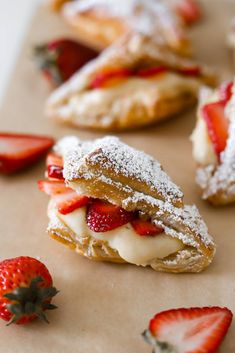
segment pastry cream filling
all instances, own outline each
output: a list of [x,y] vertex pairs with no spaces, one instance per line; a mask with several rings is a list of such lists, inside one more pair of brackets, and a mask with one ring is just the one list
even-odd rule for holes
[[191,138],[193,145],[193,155],[196,162],[202,166],[206,166],[211,164],[216,166],[217,162],[217,157],[214,151],[213,145],[210,139],[207,128],[206,123],[203,118],[199,115],[196,126],[191,137]]
[[112,87],[97,89],[93,89],[73,95],[70,99],[68,104],[71,110],[72,109],[80,115],[85,114],[89,111],[90,107],[98,114],[102,114],[106,112],[108,107],[112,106],[119,111],[118,105],[120,104],[120,98],[121,100],[121,104],[128,107],[130,103],[130,95],[131,97],[131,101],[136,100],[141,102],[156,101],[156,91],[159,97],[173,97],[179,95],[179,91],[187,89],[188,92],[191,88],[192,93],[196,93],[199,86],[199,82],[197,78],[191,77],[185,77],[176,73],[170,72],[165,72],[147,79],[135,77],[129,77],[120,84],[115,85]]
[[182,249],[183,249],[184,245],[180,240],[169,236],[164,233],[154,236],[141,236],[137,234],[129,223],[113,230],[102,233],[95,232],[90,230],[86,222],[86,207],[82,207],[66,215],[62,215],[55,210],[57,216],[79,237],[85,237],[89,236],[101,240],[106,241],[112,249],[116,250],[123,259],[128,262],[133,264],[145,266],[149,264],[152,260],[157,258],[161,259]]

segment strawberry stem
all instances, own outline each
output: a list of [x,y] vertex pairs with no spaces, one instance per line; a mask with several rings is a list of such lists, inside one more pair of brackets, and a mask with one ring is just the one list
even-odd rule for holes
[[157,338],[153,336],[149,330],[145,330],[142,334],[142,335],[147,343],[151,344],[153,347],[153,352],[151,353],[178,353],[173,346],[166,342],[162,342],[157,340]]
[[55,296],[59,291],[54,287],[39,287],[39,284],[44,281],[42,277],[35,277],[30,283],[29,287],[19,287],[13,291],[4,295],[4,297],[13,302],[7,305],[7,309],[13,314],[10,320],[7,324],[7,326],[13,323],[18,323],[22,319],[34,315],[43,321],[49,323],[44,313],[45,310],[52,310],[57,308],[56,306],[50,303],[51,298]]

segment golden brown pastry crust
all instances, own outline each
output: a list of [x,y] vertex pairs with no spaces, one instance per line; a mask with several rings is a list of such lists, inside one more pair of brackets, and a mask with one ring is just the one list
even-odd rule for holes
[[164,73],[153,79],[148,79],[128,77],[122,84],[103,89],[90,89],[91,82],[98,73],[119,68],[132,69],[165,65],[174,71],[197,65],[193,62],[179,57],[157,42],[146,36],[138,34],[130,34],[104,52],[96,59],[87,65],[67,82],[53,93],[49,99],[46,108],[47,115],[75,126],[108,131],[131,129],[149,125],[165,119],[186,109],[195,103],[201,81],[212,86],[215,82],[215,76],[207,68],[201,68],[201,75],[195,78],[175,73]]
[[166,1],[158,0],[127,0],[120,4],[115,0],[107,1],[100,0],[96,1],[79,0],[65,5],[62,10],[62,14],[66,21],[75,29],[78,36],[81,40],[86,40],[88,44],[93,45],[102,49],[112,44],[122,36],[126,34],[130,31],[138,31],[149,34],[153,37],[158,38],[173,50],[181,54],[187,55],[191,52],[188,39],[185,31],[183,22],[173,9]]
[[[92,142],[81,142],[74,138],[67,138],[58,143],[56,147],[56,152],[62,155],[64,160],[64,175],[67,184],[79,193],[95,198],[106,200],[129,211],[139,211],[144,218],[151,218],[153,222],[162,226],[166,235],[180,239],[184,245],[183,249],[162,259],[156,258],[151,260],[149,264],[154,270],[174,272],[198,272],[208,266],[212,260],[215,252],[215,247],[212,239],[208,234],[207,229],[196,208],[191,206],[184,205],[182,192],[170,179],[154,159],[123,144],[116,138],[108,137]],[[119,255],[106,241],[98,240],[87,234],[75,234],[61,218],[50,201],[48,214],[51,220],[48,230],[50,235],[78,252],[91,259],[118,262],[126,262]]]
[[58,11],[61,10],[61,9],[65,3],[70,1],[72,0],[48,0],[50,8],[54,11]]
[[[230,122],[229,127],[229,133],[226,147],[224,151],[221,155],[221,159],[220,163],[202,165],[198,164],[196,180],[202,191],[202,195],[203,199],[208,200],[212,204],[217,206],[220,205],[226,205],[235,202],[235,98],[234,95],[230,101],[226,106],[225,111]],[[210,91],[207,89],[202,89],[201,100],[199,103],[199,107],[205,105],[213,96],[217,97],[218,93],[215,91]],[[200,108],[198,111],[198,119],[201,118]],[[205,95],[203,94],[205,90]]]

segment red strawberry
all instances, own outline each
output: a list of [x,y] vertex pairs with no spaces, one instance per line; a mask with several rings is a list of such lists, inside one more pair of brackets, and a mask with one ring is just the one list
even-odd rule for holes
[[129,70],[125,68],[121,68],[119,69],[113,69],[109,71],[99,73],[95,76],[90,84],[90,88],[92,89],[96,89],[101,88],[105,86],[109,80],[126,78],[132,75],[132,72]]
[[139,219],[134,219],[131,223],[136,233],[142,236],[154,236],[162,233],[164,230],[163,228],[154,224],[150,221],[146,221]]
[[79,195],[72,189],[66,186],[64,182],[63,181],[51,180],[40,180],[38,183],[39,189],[44,192],[48,195],[53,197],[53,199],[56,204],[58,211],[62,214],[67,214],[72,212],[76,209],[84,206],[87,205],[90,200],[89,197],[83,195]]
[[47,168],[48,176],[50,178],[64,180],[63,173],[63,167],[53,165],[49,165]]
[[82,44],[69,39],[63,39],[58,39],[42,45],[37,46],[35,49],[35,56],[39,66],[45,77],[51,82],[53,86],[57,86],[66,81],[77,71],[85,64],[97,56],[98,52]]
[[202,113],[203,117],[206,122],[208,130],[209,135],[214,147],[215,152],[220,159],[220,153],[225,149],[227,141],[228,135],[228,130],[229,122],[225,114],[225,103],[221,101],[212,103],[206,105],[202,107]]
[[48,166],[52,165],[56,166],[60,166],[63,167],[63,162],[62,157],[61,157],[58,155],[54,153],[50,153],[47,155],[46,164]]
[[53,153],[49,153],[47,157],[46,161],[48,176],[50,178],[52,178],[64,180],[63,173],[63,162],[62,157],[59,156]]
[[188,76],[200,76],[201,74],[201,68],[198,66],[193,66],[189,67],[186,67],[178,69],[177,72],[183,75]]
[[0,172],[8,174],[13,173],[26,167],[27,167],[35,162],[45,155],[47,151],[51,148],[55,141],[52,138],[40,136],[20,134],[4,133],[0,133]]
[[47,322],[48,321],[44,313],[45,310],[55,309],[57,307],[51,304],[51,300],[58,292],[53,285],[52,278],[48,270],[44,264],[37,260],[30,257],[23,256],[5,260],[0,263],[0,317],[9,323],[25,324],[37,318],[37,317]]
[[77,209],[85,206],[89,203],[90,199],[89,197],[83,195],[79,195],[73,190],[70,191],[66,193],[55,197],[54,200],[55,200],[58,211],[60,213],[65,215],[72,212]]
[[45,193],[50,196],[54,196],[70,192],[72,191],[72,189],[67,187],[64,182],[64,181],[46,180],[40,180],[39,182],[38,180],[38,185],[39,189]]
[[228,81],[224,83],[220,86],[219,91],[220,99],[226,103],[231,99],[232,95],[233,81]]
[[112,230],[125,224],[129,222],[133,219],[134,214],[125,210],[120,207],[104,201],[96,200],[89,205],[87,212],[87,222],[88,226],[92,231],[99,232],[104,232]]
[[176,10],[179,15],[187,25],[191,25],[193,23],[198,21],[202,16],[201,10],[199,6],[195,0],[177,0],[176,3]]
[[154,352],[191,353],[212,353],[216,352],[223,339],[227,332],[232,320],[233,314],[229,309],[217,307],[203,307],[205,308],[174,309],[162,312],[158,314],[150,321],[149,330],[146,330],[143,334],[147,342],[154,346]]
[[157,66],[159,67],[155,67],[144,69],[142,69],[137,72],[137,76],[139,76],[145,78],[157,75],[169,71],[169,69],[167,67],[163,66]]

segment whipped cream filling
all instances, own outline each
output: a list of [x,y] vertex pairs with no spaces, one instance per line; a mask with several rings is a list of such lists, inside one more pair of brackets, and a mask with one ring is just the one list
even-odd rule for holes
[[70,112],[73,111],[80,116],[87,113],[90,109],[91,106],[96,113],[96,115],[101,115],[105,114],[107,110],[107,106],[113,106],[114,111],[120,112],[120,105],[121,103],[124,110],[129,108],[130,101],[129,97],[131,96],[133,101],[139,101],[148,104],[156,100],[156,91],[159,97],[169,97],[169,93],[173,97],[178,95],[179,90],[184,90],[186,88],[196,94],[199,87],[199,79],[192,77],[185,77],[176,73],[170,72],[165,72],[149,78],[130,77],[119,84],[113,86],[113,87],[93,89],[77,93],[70,97],[68,103],[62,108],[61,112],[63,116],[69,119],[71,116]]
[[196,126],[191,136],[191,140],[193,144],[193,156],[196,161],[200,166],[215,165],[217,164],[217,157],[214,151],[214,148],[209,136],[207,128],[206,123],[201,115],[199,115]]
[[198,117],[196,125],[194,130],[191,136],[191,140],[193,144],[193,156],[196,161],[199,165],[203,167],[209,165],[216,165],[218,162],[216,152],[215,154],[214,148],[209,135],[206,123],[202,115],[201,109],[204,105],[216,102],[220,99],[218,92],[212,90],[208,88],[201,89],[199,98],[200,102],[198,110]]
[[102,233],[91,231],[86,222],[86,207],[80,208],[66,215],[60,214],[53,206],[49,211],[49,217],[51,212],[66,224],[77,236],[79,238],[88,236],[107,242],[110,247],[118,252],[120,256],[126,261],[133,264],[145,266],[151,263],[151,261],[157,258],[161,259],[171,254],[175,253],[184,248],[184,244],[178,239],[170,237],[164,233],[154,236],[141,236],[136,233],[130,223],[127,224],[110,231]]

